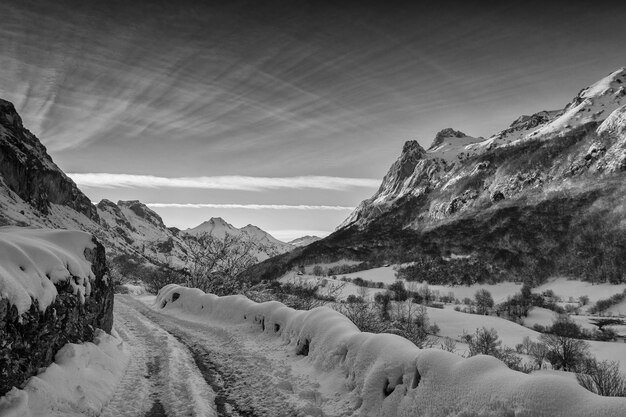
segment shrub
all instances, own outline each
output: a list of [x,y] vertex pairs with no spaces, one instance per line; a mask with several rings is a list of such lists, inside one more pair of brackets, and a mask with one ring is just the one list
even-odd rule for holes
[[623,292],[615,294],[607,299],[602,299],[597,301],[594,306],[589,309],[589,313],[594,314],[605,311],[612,306],[617,304],[626,298],[626,289]]
[[476,292],[475,297],[477,308],[479,314],[487,314],[491,309],[494,305],[494,301],[489,291],[481,289]]
[[589,344],[583,340],[578,339],[582,333],[579,326],[574,323],[566,316],[560,316],[553,324],[550,329],[552,334],[543,333],[540,337],[540,341],[548,348],[547,358],[555,369],[562,369],[566,371],[576,371],[588,356]]
[[575,375],[579,384],[588,390],[599,395],[605,396],[622,397],[626,397],[626,376],[620,372],[619,363],[606,361],[599,362],[595,359],[590,359],[585,364],[584,370]]

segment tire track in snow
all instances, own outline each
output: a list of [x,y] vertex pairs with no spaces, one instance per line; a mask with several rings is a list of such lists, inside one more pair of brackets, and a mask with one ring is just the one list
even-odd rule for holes
[[290,348],[278,339],[262,334],[250,333],[250,328],[243,329],[232,326],[222,326],[218,323],[188,321],[153,310],[141,302],[130,297],[125,297],[124,302],[130,305],[146,318],[171,334],[179,341],[188,348],[205,380],[215,390],[218,415],[226,417],[295,417],[337,415],[350,416],[355,409],[333,403],[347,401],[339,389],[333,390],[333,396],[342,397],[340,401],[335,398],[327,398],[319,392],[319,385],[306,371],[294,376],[292,366],[304,359],[295,355]]
[[219,415],[225,417],[294,417],[304,415],[289,405],[281,392],[274,386],[271,375],[273,371],[267,360],[245,349],[230,333],[219,327],[211,328],[207,334],[207,327],[155,312],[139,301],[132,300],[133,306],[143,315],[169,332],[190,350],[197,366],[206,380],[212,387],[215,392]]
[[215,416],[212,390],[206,383],[187,348],[166,331],[139,313],[127,301],[133,301],[116,295],[115,304],[115,329],[132,351],[128,368],[113,397],[100,414],[103,417],[145,416],[149,417],[182,416]]

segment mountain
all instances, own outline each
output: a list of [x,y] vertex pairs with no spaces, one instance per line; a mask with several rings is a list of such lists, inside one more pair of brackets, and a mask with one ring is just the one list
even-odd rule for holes
[[191,236],[199,236],[203,234],[207,234],[222,240],[227,235],[229,235],[252,241],[256,247],[255,256],[260,260],[264,260],[271,257],[291,251],[295,247],[290,244],[278,240],[266,232],[256,226],[250,224],[240,229],[237,228],[228,223],[221,218],[217,217],[208,220],[195,227],[183,231],[182,233]]
[[301,247],[306,246],[321,239],[321,238],[317,236],[313,236],[307,235],[293,240],[287,243],[296,247]]
[[105,199],[94,206],[69,177],[55,164],[38,138],[25,128],[20,117],[10,102],[0,100],[0,226],[7,225],[30,226],[82,230],[93,234],[103,243],[109,256],[128,255],[156,265],[165,264],[178,268],[187,265],[188,239],[194,239],[194,234],[208,232],[222,236],[226,233],[244,235],[256,244],[255,256],[260,260],[291,250],[293,246],[277,240],[257,227],[250,225],[238,230],[221,219],[213,219],[185,232],[166,226],[159,215],[138,200],[112,202]]
[[47,153],[46,149],[34,135],[24,127],[20,117],[11,103],[0,99],[0,225],[29,225],[56,228],[79,229],[94,233],[100,228],[97,210],[71,179],[62,172]]
[[[521,116],[506,129],[482,140],[448,128],[438,133],[428,151],[416,141],[406,142],[399,157],[392,165],[375,194],[357,207],[333,234],[312,244],[253,267],[248,273],[252,277],[273,278],[296,266],[343,259],[413,262],[423,275],[452,281],[518,279],[536,283],[551,274],[560,273],[595,280],[626,281],[626,102],[624,90],[626,83],[626,69],[622,68],[581,91],[562,110],[539,112],[531,116]],[[451,254],[464,255],[451,260]]]

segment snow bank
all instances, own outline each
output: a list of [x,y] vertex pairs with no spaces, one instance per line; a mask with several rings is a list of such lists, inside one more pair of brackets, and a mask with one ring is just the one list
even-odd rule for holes
[[294,348],[296,354],[306,356],[319,370],[326,371],[340,369],[345,377],[344,383],[351,391],[355,407],[361,416],[394,416],[398,415],[427,416],[496,416],[505,415],[528,416],[622,416],[626,405],[626,399],[601,397],[587,391],[572,381],[549,375],[528,375],[510,370],[500,361],[492,357],[480,356],[466,359],[444,351],[432,349],[421,350],[407,340],[395,335],[363,333],[344,316],[329,308],[321,307],[308,311],[297,311],[277,302],[256,303],[243,296],[220,297],[172,284],[162,288],[155,301],[155,309],[179,309],[193,314],[234,323],[249,323],[267,334],[282,338]]
[[63,281],[68,281],[83,303],[84,297],[89,296],[91,291],[91,282],[95,277],[91,269],[91,263],[85,259],[85,251],[95,247],[90,234],[77,231],[42,229],[33,229],[14,227],[0,227],[0,299],[6,299],[17,308],[19,314],[28,311],[34,298],[38,303],[40,310],[44,311],[54,300],[58,293],[54,284]]
[[22,390],[14,388],[5,396],[0,398],[0,416],[5,417],[70,416],[97,415],[114,393],[116,385],[123,375],[129,359],[129,353],[120,339],[99,330],[93,344],[89,342],[82,344],[67,344],[55,355],[55,362],[38,375],[30,378]]

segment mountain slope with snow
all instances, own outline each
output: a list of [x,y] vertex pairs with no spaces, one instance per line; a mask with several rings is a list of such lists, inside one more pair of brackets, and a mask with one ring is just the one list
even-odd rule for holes
[[306,246],[321,239],[320,237],[316,236],[307,235],[293,240],[289,242],[288,243],[296,247],[301,247]]
[[[511,278],[541,280],[553,273],[571,274],[588,279],[617,282],[626,281],[626,177],[626,104],[622,104],[626,70],[620,69],[584,90],[561,112],[541,112],[531,116],[522,116],[508,129],[481,142],[459,131],[446,129],[439,133],[427,151],[416,141],[406,142],[397,160],[393,163],[375,194],[357,207],[333,234],[306,247],[252,268],[249,273],[262,279],[276,278],[297,266],[343,259],[365,260],[380,257],[382,263],[420,261],[425,274],[440,274],[453,281]],[[463,256],[465,260],[446,261],[452,253]]]
[[224,239],[226,235],[233,236],[237,238],[252,242],[255,247],[255,255],[258,260],[264,260],[271,257],[288,252],[294,249],[294,245],[280,241],[256,226],[250,224],[239,229],[226,222],[224,219],[217,217],[208,220],[193,228],[182,231],[183,234],[191,236],[199,236],[205,234],[212,236],[218,239]]

